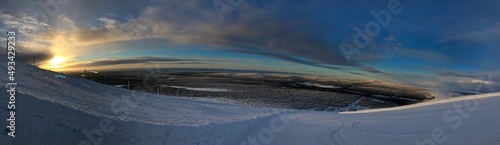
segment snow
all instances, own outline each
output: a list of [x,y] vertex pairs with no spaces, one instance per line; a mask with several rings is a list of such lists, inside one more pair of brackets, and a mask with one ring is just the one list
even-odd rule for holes
[[342,87],[339,87],[331,85],[325,85],[313,83],[305,82],[307,83],[300,83],[307,86],[313,86],[321,88],[333,89],[337,89]]
[[420,101],[416,99],[405,98],[401,98],[397,97],[399,98],[393,97],[392,97],[381,95],[372,95],[373,97],[384,98],[399,99],[400,100],[415,101]]
[[229,91],[228,89],[220,88],[199,88],[191,87],[175,86],[167,86],[171,88],[183,89],[197,91],[202,91],[217,92],[224,92]]
[[[83,112],[101,117],[112,118],[127,121],[135,121],[160,125],[174,125],[197,126],[209,123],[223,123],[240,121],[273,114],[274,109],[258,108],[232,104],[201,101],[170,96],[165,96],[143,93],[101,84],[88,80],[77,77],[68,76],[66,79],[58,79],[53,76],[58,73],[49,71],[41,70],[35,67],[18,63],[16,72],[18,87],[18,93],[24,94],[66,106]],[[122,115],[118,113],[122,105],[127,105],[129,109],[123,111],[128,115]],[[6,82],[7,77],[1,77],[1,81]],[[5,68],[6,63],[2,63],[2,67]]]
[[124,87],[129,85],[115,85],[113,86],[119,88]]
[[[302,110],[289,110],[253,107],[222,102],[191,99],[142,93],[100,84],[80,78],[69,76],[65,79],[54,78],[55,73],[18,63],[16,67],[16,75],[18,84],[17,107],[16,138],[11,138],[6,135],[1,135],[2,145],[25,145],[84,144],[92,142],[96,144],[111,145],[145,144],[149,145],[170,144],[174,145],[193,144],[217,144],[238,145],[249,144],[309,145],[324,144],[353,145],[376,144],[393,145],[426,143],[431,144],[467,145],[472,144],[489,145],[500,144],[500,93],[493,93],[443,99],[399,107],[338,113]],[[0,102],[4,102],[0,113],[6,118],[7,98],[3,92]],[[102,129],[102,122],[108,122],[114,128],[111,130]],[[0,60],[0,69],[6,67],[6,60]],[[6,77],[0,77],[1,82],[6,82]],[[90,136],[84,133],[91,132]],[[5,74],[4,69],[0,73]]]

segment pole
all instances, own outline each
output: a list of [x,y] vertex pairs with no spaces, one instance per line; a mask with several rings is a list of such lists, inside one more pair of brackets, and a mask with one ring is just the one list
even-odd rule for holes
[[130,81],[128,81],[128,86],[127,84],[129,91],[130,89]]

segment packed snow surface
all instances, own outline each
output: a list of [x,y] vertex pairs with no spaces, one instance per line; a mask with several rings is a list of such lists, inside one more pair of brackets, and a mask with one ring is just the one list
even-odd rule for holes
[[[300,110],[288,110],[254,107],[214,101],[208,101],[142,93],[100,84],[77,77],[55,78],[55,72],[46,71],[30,66],[18,63],[16,67],[16,76],[18,84],[17,107],[16,138],[11,138],[6,135],[0,136],[3,145],[31,145],[58,144],[65,145],[90,143],[94,144],[117,145],[140,144],[150,145],[215,144],[240,145],[270,144],[287,145],[327,145],[331,144],[342,145],[386,145],[421,144],[432,145],[436,144],[463,145],[476,144],[481,145],[500,144],[500,93],[483,94],[433,101],[400,107],[341,113]],[[101,128],[103,120],[111,123],[114,129],[105,131]],[[6,105],[8,101],[4,92],[0,100]],[[1,68],[6,68],[6,60],[0,60]],[[6,77],[1,77],[1,82],[7,82]],[[1,115],[6,117],[5,106]]]

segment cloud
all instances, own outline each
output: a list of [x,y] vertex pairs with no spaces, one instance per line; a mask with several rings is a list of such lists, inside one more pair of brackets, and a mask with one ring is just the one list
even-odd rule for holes
[[[4,27],[7,31],[12,31],[16,32],[15,39],[16,37],[16,52],[17,50],[16,59],[18,61],[28,63],[32,63],[35,58],[38,64],[52,58],[53,54],[49,47],[48,42],[44,39],[38,39],[42,37],[41,34],[49,30],[51,28],[48,24],[37,21],[36,19],[24,13],[11,14],[2,12],[0,15],[0,22]],[[2,51],[3,49],[6,47],[2,47]],[[2,52],[3,54],[6,52]]]
[[500,70],[500,67],[496,64],[500,60],[498,47],[500,43],[497,38],[500,38],[500,23],[498,23],[498,18],[493,19],[481,20],[482,19],[474,20],[469,20],[456,25],[449,28],[444,31],[441,38],[439,38],[437,44],[443,46],[445,53],[451,54],[448,56],[452,62],[458,65],[462,65],[473,66],[482,70]]
[[[51,25],[48,30],[34,34],[29,39],[46,41],[37,43],[45,48],[55,50],[54,52],[61,53],[65,56],[75,52],[81,55],[95,51],[92,45],[116,42],[152,39],[163,39],[170,43],[184,45],[207,45],[218,51],[225,51],[260,55],[306,65],[332,69],[338,69],[344,66],[357,68],[372,73],[384,73],[380,70],[364,66],[363,62],[380,60],[385,58],[383,48],[399,46],[395,43],[395,39],[392,35],[383,40],[391,43],[376,44],[375,42],[362,54],[357,56],[355,60],[348,62],[337,47],[340,41],[336,40],[326,40],[318,35],[318,31],[309,28],[316,26],[310,24],[311,19],[306,16],[293,15],[301,13],[295,13],[283,11],[283,7],[299,10],[305,10],[303,5],[318,6],[323,4],[319,2],[292,3],[284,1],[268,1],[264,2],[246,1],[240,5],[232,12],[224,14],[225,20],[221,22],[214,9],[211,1],[183,0],[185,1],[162,0],[164,1],[153,1],[151,5],[143,8],[139,13],[125,19],[120,19],[106,13],[94,18],[96,22],[89,26],[76,24],[79,20],[70,14],[57,16],[57,25]],[[86,50],[77,50],[73,48],[85,48]],[[319,33],[337,33],[333,31]],[[114,49],[113,52],[121,50]]]
[[406,57],[423,59],[444,62],[450,61],[450,58],[440,52],[435,50],[423,49],[417,49],[403,48],[399,48],[394,50],[393,49],[395,55]]
[[446,33],[448,34],[447,37],[443,37],[440,41],[441,43],[445,44],[454,42],[465,41],[469,43],[475,43],[485,45],[489,47],[495,47],[500,45],[496,38],[500,37],[500,23],[496,22],[482,21],[474,21],[450,28]]
[[470,91],[479,92],[494,92],[499,90],[498,82],[494,82],[486,80],[474,79],[462,79],[455,82],[449,82],[445,83],[449,88],[453,89]]
[[111,58],[95,60],[80,62],[79,62],[75,64],[71,64],[67,67],[81,67],[86,66],[84,67],[95,66],[103,66],[127,64],[131,64],[152,63],[173,63],[171,62],[180,63],[201,63],[202,60],[190,59],[179,59],[175,58],[159,57],[145,56],[143,57],[129,57],[115,58]]
[[97,20],[99,20],[103,22],[105,27],[108,29],[114,29],[114,28],[119,22],[116,20],[111,19],[103,17],[102,17]]
[[[228,13],[224,22],[220,21],[210,1],[195,1],[191,0],[181,1],[167,1],[156,1],[154,5],[145,8],[137,16],[123,20],[119,20],[102,16],[96,19],[101,22],[102,26],[83,27],[72,24],[72,19],[65,17],[60,18],[60,25],[69,24],[69,28],[63,30],[59,29],[55,32],[42,33],[37,37],[50,41],[51,47],[61,49],[76,46],[87,46],[104,43],[123,41],[151,39],[163,39],[174,44],[197,45],[206,45],[222,49],[218,50],[262,55],[298,63],[326,68],[337,69],[333,66],[357,66],[359,62],[347,62],[340,51],[336,48],[337,44],[317,38],[314,31],[305,31],[303,27],[307,26],[309,20],[299,17],[287,19],[282,17],[289,17],[278,11],[283,5],[300,8],[299,5],[291,4],[281,1],[271,1],[264,3],[259,3],[251,1],[247,1],[240,5],[234,13]],[[53,40],[57,37],[66,39]]]
[[473,78],[477,77],[479,75],[473,74],[469,74],[463,73],[452,71],[442,71],[437,73],[439,74],[437,75],[444,76],[451,76],[458,77]]
[[108,58],[102,59],[83,61],[69,62],[64,66],[67,68],[85,67],[106,66],[119,65],[142,64],[149,64],[153,63],[166,64],[206,64],[214,62],[253,62],[256,60],[245,60],[223,59],[208,59],[202,58],[194,59],[180,58],[176,58],[156,56],[141,56],[139,57],[130,57]]
[[496,72],[491,72],[471,73],[466,73],[455,71],[439,71],[437,74],[440,76],[447,76],[458,77],[457,79],[461,80],[456,82],[465,83],[478,83],[480,82],[476,80],[485,80],[482,82],[485,82],[500,83],[500,74]]
[[47,30],[50,26],[48,24],[37,21],[36,19],[24,13],[20,13],[16,15],[12,14],[2,13],[0,13],[0,17],[1,23],[9,29],[13,30],[17,32],[22,32],[26,34],[31,33],[38,33],[38,32]]
[[372,73],[386,73],[375,68],[366,66],[364,66],[360,68],[362,69],[360,70]]
[[364,74],[354,72],[348,71],[348,73],[356,75],[364,76]]
[[[16,51],[16,56],[15,61],[29,64],[32,64],[34,60],[37,65],[41,64],[50,59],[54,57],[51,52],[43,51],[34,51],[30,49],[26,49],[25,47],[20,46],[16,46],[16,50],[20,50],[18,51]],[[5,54],[5,47],[0,46],[0,51],[1,49],[0,55],[4,56]]]
[[[399,49],[402,45],[397,40],[397,34],[379,38],[385,41],[378,45],[375,41],[351,62],[347,62],[337,47],[340,41],[335,40],[326,40],[318,36],[317,31],[306,27],[312,27],[309,17],[292,15],[297,13],[284,13],[283,6],[291,9],[302,10],[304,3],[291,3],[284,1],[268,1],[264,2],[246,1],[237,7],[233,12],[225,14],[225,19],[221,22],[212,6],[212,1],[197,1],[193,0],[177,1],[165,0],[163,1],[155,1],[149,6],[142,8],[139,13],[126,18],[119,18],[107,13],[95,14],[94,23],[90,22],[86,25],[79,24],[79,18],[65,13],[56,18],[57,22],[40,31],[29,36],[31,40],[41,41],[28,45],[37,45],[37,48],[51,49],[54,54],[66,57],[73,55],[85,55],[85,53],[94,53],[102,48],[92,46],[109,43],[152,39],[165,41],[174,45],[205,45],[215,51],[224,51],[259,55],[305,65],[337,70],[353,67],[367,73],[391,75],[381,69],[367,66],[365,62],[381,60],[387,57],[387,53],[395,52],[405,56],[418,57],[425,57],[429,59],[444,59],[444,56],[437,53],[408,49]],[[204,61],[192,60],[176,60],[161,58],[137,57],[138,58],[104,59],[74,63],[69,67],[92,66],[106,66],[122,64],[133,64],[162,62],[179,63],[200,63]],[[116,48],[108,50],[111,54],[124,51]],[[318,2],[306,2],[309,6],[322,5]],[[319,32],[322,33],[336,33],[333,29],[332,32]]]
[[456,82],[459,82],[457,83],[468,84],[484,84],[488,85],[495,84],[495,82],[485,80],[473,79],[462,79]]
[[[499,83],[500,85],[500,76],[498,73],[494,72],[471,73],[465,73],[456,71],[452,71],[446,70],[448,71],[438,71],[437,73],[440,77],[431,80],[438,82],[451,89],[459,90],[476,91],[485,92],[498,91],[500,88]],[[452,77],[450,78],[443,78],[445,77]]]
[[288,56],[280,54],[269,52],[262,52],[252,51],[234,50],[225,50],[231,52],[236,52],[243,53],[260,55],[274,58],[291,62],[302,64],[306,65],[319,67],[331,69],[339,69],[341,68],[330,66],[329,66],[313,62],[296,58],[292,57],[293,56]]

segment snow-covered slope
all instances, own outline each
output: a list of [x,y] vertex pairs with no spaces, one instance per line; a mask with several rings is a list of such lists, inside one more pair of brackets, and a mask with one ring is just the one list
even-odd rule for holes
[[[500,93],[495,93],[441,100],[401,107],[350,113],[283,110],[251,107],[220,102],[197,100],[141,93],[100,84],[79,78],[69,77],[65,79],[55,78],[56,73],[17,63],[16,71],[18,90],[16,105],[16,138],[9,138],[6,131],[0,137],[1,145],[56,145],[81,144],[124,145],[133,144],[156,145],[207,144],[250,145],[263,144],[298,145],[333,144],[347,145],[352,144],[382,144],[386,145],[417,144],[448,144],[452,145],[471,144],[500,144]],[[8,101],[5,92],[0,98],[1,118],[7,118],[6,106]],[[6,62],[0,59],[0,68],[6,68]],[[6,77],[1,77],[1,81],[6,83]]]
[[[160,96],[152,94],[143,93],[101,84],[88,80],[76,77],[67,76],[64,79],[55,77],[58,73],[42,70],[35,67],[18,63],[16,69],[16,81],[18,84],[18,92],[24,94],[70,107],[74,109],[78,110],[101,117],[113,118],[126,121],[130,120],[161,125],[179,125],[196,126],[211,123],[218,123],[231,122],[252,119],[261,116],[267,116],[273,113],[275,110],[263,108],[253,108],[246,106],[237,105],[213,102],[200,101],[169,96]],[[0,77],[1,82],[7,82],[7,77]],[[6,63],[2,63],[0,68],[6,68]]]

